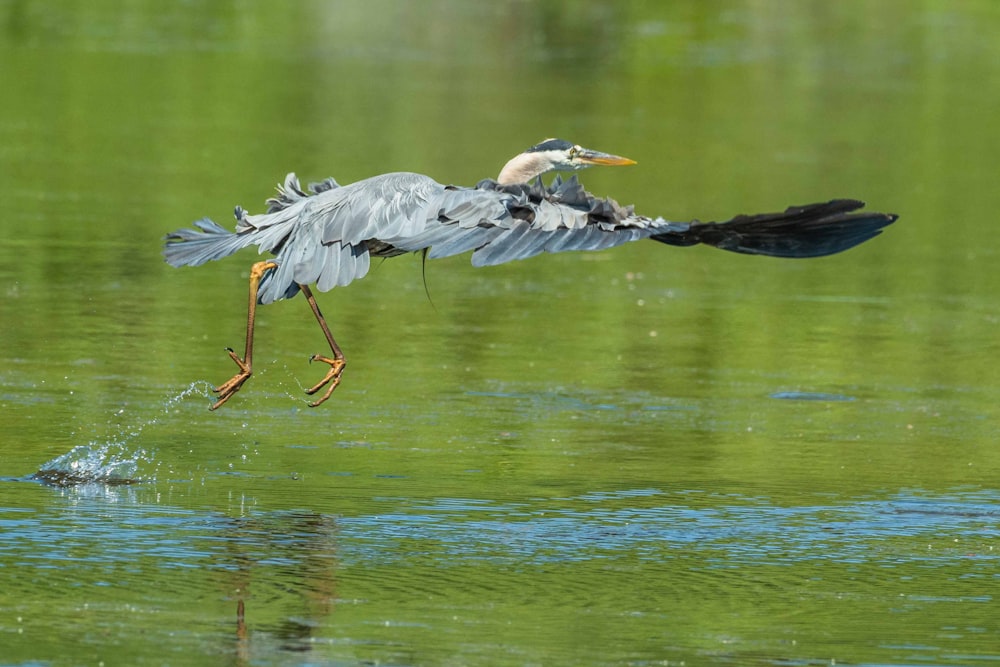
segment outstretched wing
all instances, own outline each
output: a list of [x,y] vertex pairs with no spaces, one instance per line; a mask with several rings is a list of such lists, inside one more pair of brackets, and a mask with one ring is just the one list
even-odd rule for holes
[[279,266],[262,281],[261,292],[264,302],[294,293],[295,284],[315,284],[321,292],[347,284],[368,272],[371,254],[389,256],[403,252],[427,250],[429,258],[441,258],[473,250],[472,263],[477,266],[495,265],[545,252],[603,249],[652,235],[655,223],[610,200],[594,198],[580,186],[575,176],[564,182],[558,175],[548,189],[539,180],[529,185],[502,186],[488,179],[471,188],[444,186],[424,175],[409,173],[395,173],[378,176],[346,186],[328,188],[312,196],[290,196],[288,192],[301,193],[296,183],[286,181],[280,208],[273,203],[271,213],[241,218],[239,232],[252,234],[261,250],[276,253]]
[[471,263],[476,266],[494,265],[534,256],[543,252],[558,252],[574,250],[600,250],[649,236],[653,233],[654,221],[634,214],[631,207],[623,207],[609,199],[599,199],[584,190],[574,175],[565,181],[558,175],[547,189],[539,178],[531,184],[503,185],[491,180],[484,180],[471,189],[448,187],[440,194],[438,216],[427,219],[424,228],[414,235],[378,239],[406,251],[429,250],[428,257],[434,259],[474,250]]
[[547,252],[605,249],[662,231],[662,221],[636,216],[630,207],[622,207],[612,200],[595,198],[581,187],[575,176],[565,181],[558,175],[547,189],[539,178],[533,184],[505,185],[486,179],[472,188],[441,185],[429,177],[412,173],[389,173],[340,187],[332,178],[303,190],[294,174],[289,174],[263,215],[250,215],[240,207],[236,208],[237,226],[234,234],[206,219],[196,223],[197,229],[181,229],[167,236],[166,260],[175,266],[196,265],[226,256],[251,245],[275,256],[278,267],[264,275],[258,295],[262,304],[295,295],[299,284],[314,284],[322,291],[349,284],[369,272],[371,255],[390,256],[405,252],[427,250],[431,259],[473,251],[472,263],[477,266],[494,265]]
[[206,219],[196,223],[197,229],[181,229],[167,236],[166,258],[172,265],[195,265],[226,256],[251,245],[276,256],[278,267],[264,275],[258,295],[262,304],[295,295],[300,284],[314,284],[322,291],[349,284],[369,272],[371,256],[391,256],[405,252],[427,250],[429,258],[440,258],[471,251],[474,266],[495,265],[548,252],[600,250],[648,237],[672,245],[706,244],[735,252],[791,257],[806,257],[835,253],[869,239],[896,219],[894,215],[852,212],[864,204],[849,199],[791,208],[782,213],[738,217],[724,223],[676,222],[636,215],[632,208],[589,194],[574,176],[567,180],[557,176],[548,188],[539,179],[530,184],[503,185],[488,179],[471,188],[441,185],[429,177],[412,173],[390,173],[341,187],[331,179],[302,191],[294,174],[289,174],[277,197],[268,200],[268,213],[251,216],[237,206],[237,229],[234,234]]
[[395,236],[411,235],[423,228],[430,202],[444,187],[426,176],[406,173],[392,173],[371,178],[345,186],[322,189],[311,196],[303,196],[293,175],[289,175],[278,199],[272,200],[269,212],[261,215],[243,215],[237,226],[237,234],[247,236],[249,244],[257,245],[261,251],[275,254],[278,267],[267,274],[261,283],[260,300],[264,303],[294,295],[298,284],[314,284],[322,291],[345,285],[367,274],[370,267],[370,242],[384,235]]

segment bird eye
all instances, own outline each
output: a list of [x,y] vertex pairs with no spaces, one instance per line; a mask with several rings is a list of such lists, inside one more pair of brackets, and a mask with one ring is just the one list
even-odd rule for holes
[[572,146],[574,147],[570,148],[568,154],[571,159],[577,157],[580,151],[581,150],[579,146]]

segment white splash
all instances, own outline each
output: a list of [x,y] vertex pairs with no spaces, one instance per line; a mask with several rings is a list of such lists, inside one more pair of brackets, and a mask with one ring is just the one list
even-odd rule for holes
[[[85,484],[127,485],[155,479],[155,469],[157,465],[154,452],[134,445],[133,441],[139,437],[145,428],[159,423],[163,416],[169,414],[177,403],[193,393],[206,393],[204,381],[192,384],[182,392],[166,400],[159,415],[122,428],[116,437],[106,442],[93,442],[75,447],[68,452],[41,465],[32,478],[51,485],[64,487]],[[139,474],[140,468],[144,470],[153,467],[153,475],[145,479]],[[125,407],[115,412],[117,418],[125,414]]]

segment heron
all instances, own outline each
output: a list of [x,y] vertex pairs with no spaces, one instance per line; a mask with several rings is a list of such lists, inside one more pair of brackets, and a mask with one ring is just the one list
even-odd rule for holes
[[295,173],[289,173],[275,195],[266,201],[266,213],[251,215],[240,206],[235,207],[236,228],[231,232],[206,217],[165,237],[164,257],[171,266],[197,266],[252,246],[273,256],[250,266],[249,299],[244,353],[241,358],[231,347],[226,350],[237,367],[235,375],[212,390],[219,396],[210,409],[215,410],[231,399],[251,376],[256,307],[303,294],[327,341],[330,355],[315,354],[309,359],[329,365],[324,377],[305,391],[311,396],[326,390],[310,407],[326,402],[340,383],[347,361],[319,308],[311,286],[322,292],[347,285],[367,274],[371,260],[422,251],[425,259],[438,259],[471,251],[471,263],[480,268],[551,252],[605,249],[645,238],[672,246],[706,245],[737,253],[792,258],[811,258],[839,253],[872,238],[897,219],[897,215],[858,211],[866,204],[850,198],[787,208],[784,212],[737,216],[725,222],[676,221],[640,215],[612,199],[595,196],[583,188],[575,174],[565,179],[558,173],[547,187],[540,176],[549,172],[573,172],[596,165],[620,166],[637,164],[631,159],[586,148],[562,139],[546,139],[507,161],[496,179],[485,179],[470,187],[440,184],[429,176],[405,172],[386,173],[341,186],[331,177],[302,189]]

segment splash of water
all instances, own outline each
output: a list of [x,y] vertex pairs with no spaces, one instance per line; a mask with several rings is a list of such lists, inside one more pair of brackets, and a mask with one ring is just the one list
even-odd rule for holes
[[76,446],[68,452],[43,464],[31,478],[59,487],[74,486],[91,483],[100,483],[110,485],[126,485],[140,482],[137,473],[140,462],[154,462],[153,455],[144,450],[131,451],[127,444],[118,442],[93,443]]
[[[138,446],[134,442],[142,433],[145,428],[159,423],[163,416],[170,413],[175,405],[188,396],[196,392],[207,393],[205,382],[195,382],[178,394],[166,400],[159,415],[144,419],[137,423],[122,427],[117,435],[106,442],[93,442],[75,447],[68,452],[41,465],[39,469],[31,478],[44,483],[60,487],[76,486],[85,484],[128,485],[155,479],[155,469],[158,465],[154,452]],[[140,467],[147,468],[153,466],[153,475],[145,480],[139,473]],[[123,408],[115,412],[116,417],[126,414]]]

